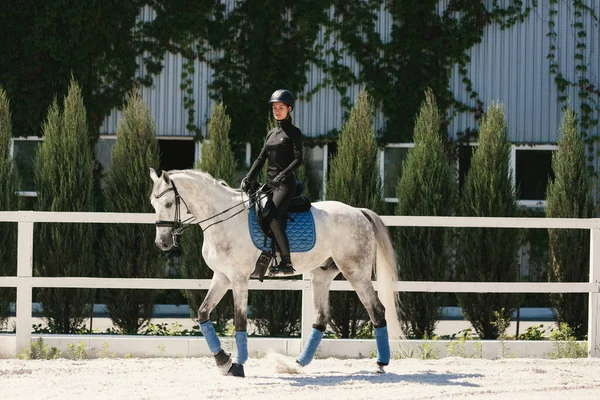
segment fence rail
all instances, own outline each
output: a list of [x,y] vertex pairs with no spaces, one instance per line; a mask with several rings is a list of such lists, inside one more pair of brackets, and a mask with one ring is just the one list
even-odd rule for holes
[[[16,316],[16,345],[15,354],[28,346],[31,339],[32,313],[32,291],[33,287],[82,288],[161,289],[208,289],[211,280],[134,278],[48,277],[33,277],[33,251],[34,241],[33,228],[35,223],[135,223],[154,224],[155,214],[66,212],[0,211],[0,222],[18,222],[18,240],[17,277],[0,277],[0,287],[17,287]],[[590,229],[590,263],[589,282],[567,283],[489,282],[395,282],[395,291],[420,292],[541,293],[589,293],[588,334],[588,353],[590,357],[600,357],[600,219],[517,218],[455,217],[381,216],[387,226],[451,227],[569,229]],[[307,338],[313,321],[311,282],[305,277],[301,280],[269,280],[262,282],[250,281],[249,290],[302,290],[302,339]],[[343,281],[334,281],[330,290],[352,290],[350,283]]]

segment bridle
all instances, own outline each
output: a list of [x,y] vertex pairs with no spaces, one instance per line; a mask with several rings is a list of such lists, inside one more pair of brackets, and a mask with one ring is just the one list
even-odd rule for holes
[[[183,202],[189,213],[189,208],[185,200],[181,197],[173,180],[170,180],[172,186],[154,196],[157,200],[172,190],[175,196],[175,213],[174,220],[157,220],[155,224],[157,228],[162,227],[172,228],[171,234],[173,241],[173,247],[178,247],[177,237],[182,235],[184,230],[191,226],[190,222],[196,218],[193,216],[183,221],[181,219],[181,208],[180,203]],[[249,198],[237,204],[212,216],[200,221],[195,222],[204,232],[211,226],[224,222],[243,212],[246,208],[245,207],[225,219],[216,221],[204,228],[202,228],[200,224],[215,218],[239,206],[251,201],[254,199]],[[271,188],[264,190],[268,184],[264,184],[255,194],[256,198],[258,193],[266,196],[275,189]]]
[[182,200],[189,212],[189,208],[185,202],[181,197],[177,189],[173,180],[171,180],[172,186],[166,189],[158,195],[154,195],[157,200],[167,193],[173,190],[175,197],[175,213],[174,220],[170,221],[166,220],[157,220],[155,223],[156,227],[166,227],[172,229],[171,233],[173,240],[173,246],[176,247],[178,246],[177,237],[182,235],[184,228],[185,230],[184,224],[194,219],[193,217],[189,218],[183,222],[181,219],[181,209],[180,204]]

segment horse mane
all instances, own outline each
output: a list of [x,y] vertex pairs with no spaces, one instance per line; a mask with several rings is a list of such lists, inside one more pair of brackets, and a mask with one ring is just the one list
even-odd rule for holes
[[233,190],[240,191],[237,189],[231,188],[227,182],[221,179],[217,179],[208,173],[204,171],[197,169],[188,169],[184,170],[168,170],[169,175],[176,174],[182,174],[194,177],[199,177],[204,179],[209,178],[207,179],[212,180],[225,187]]

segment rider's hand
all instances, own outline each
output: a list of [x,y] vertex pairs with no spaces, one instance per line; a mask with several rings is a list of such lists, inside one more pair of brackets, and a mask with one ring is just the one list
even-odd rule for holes
[[248,192],[252,185],[251,186],[251,181],[248,176],[245,176],[242,181],[241,184],[241,190],[245,192]]
[[280,173],[271,181],[271,185],[276,188],[280,186],[285,177],[282,173]]

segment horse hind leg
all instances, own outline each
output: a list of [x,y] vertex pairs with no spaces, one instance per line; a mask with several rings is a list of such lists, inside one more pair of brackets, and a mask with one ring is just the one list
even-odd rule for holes
[[231,355],[223,350],[219,339],[210,320],[210,314],[226,293],[230,286],[230,282],[228,278],[221,273],[215,272],[212,279],[208,292],[198,310],[198,320],[200,328],[211,352],[213,353],[217,366],[225,376],[227,375],[232,366]]
[[390,361],[391,355],[387,325],[385,317],[385,307],[379,299],[370,279],[353,280],[352,278],[347,278],[356,292],[360,300],[365,307],[375,328],[375,336],[377,348],[377,373],[385,373],[383,367],[388,365]]

